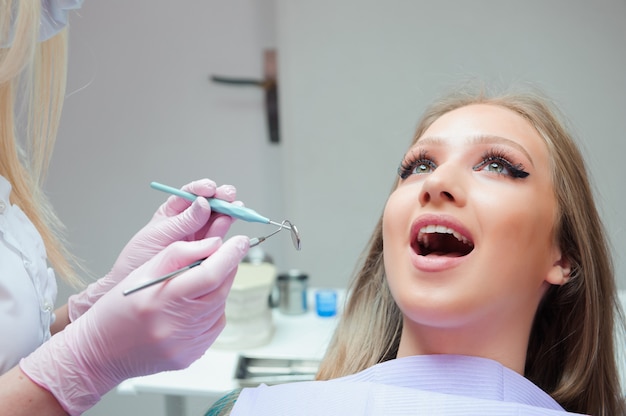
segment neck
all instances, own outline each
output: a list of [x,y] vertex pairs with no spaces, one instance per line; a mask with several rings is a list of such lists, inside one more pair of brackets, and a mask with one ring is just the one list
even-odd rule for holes
[[482,357],[491,359],[499,362],[506,367],[524,376],[527,348],[532,320],[520,330],[520,325],[509,326],[490,325],[467,325],[460,327],[434,327],[417,324],[404,317],[403,328],[397,358],[416,355],[450,354]]

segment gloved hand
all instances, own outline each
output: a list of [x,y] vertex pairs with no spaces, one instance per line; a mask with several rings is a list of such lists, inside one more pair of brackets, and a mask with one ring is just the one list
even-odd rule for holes
[[[52,393],[67,412],[72,415],[80,414],[92,406],[107,392],[127,378],[169,370],[185,368],[201,356],[215,340],[225,325],[225,302],[239,263],[249,249],[248,237],[236,236],[223,243],[218,237],[192,242],[176,242],[132,273],[106,294],[83,315],[20,362],[21,370],[34,382]],[[124,296],[123,291],[194,262],[207,256],[211,256],[199,265],[170,280]]]
[[[72,322],[84,313],[103,295],[130,273],[173,242],[182,240],[189,241],[213,236],[224,237],[234,219],[225,215],[212,213],[209,204],[204,198],[198,198],[194,203],[180,197],[170,196],[166,202],[160,206],[149,223],[138,232],[126,245],[109,273],[90,285],[83,291],[70,297],[68,301],[68,311],[69,317]],[[208,179],[203,179],[186,184],[182,189],[193,194],[209,197],[215,197],[232,203],[236,197],[236,189],[230,185],[216,187],[216,183]]]

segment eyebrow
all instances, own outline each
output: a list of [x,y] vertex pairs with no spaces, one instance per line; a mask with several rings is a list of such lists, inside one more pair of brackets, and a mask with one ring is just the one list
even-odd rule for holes
[[[467,142],[471,144],[498,144],[512,147],[523,153],[528,159],[533,167],[534,165],[533,159],[524,147],[515,141],[496,135],[476,135],[468,137]],[[432,136],[427,136],[416,141],[415,145],[445,145],[446,139],[442,137]]]

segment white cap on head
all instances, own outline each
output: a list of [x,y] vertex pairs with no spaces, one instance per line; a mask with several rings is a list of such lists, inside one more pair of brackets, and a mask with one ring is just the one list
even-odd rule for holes
[[41,17],[40,24],[39,41],[44,41],[49,39],[61,31],[68,23],[68,16],[70,11],[78,9],[82,6],[83,0],[41,0]]
[[[78,9],[81,7],[84,0],[41,0],[41,10],[39,34],[39,41],[41,42],[50,39],[68,25],[68,19],[70,11]],[[7,39],[0,40],[0,47],[8,47],[12,44],[14,35],[13,22],[9,35]]]

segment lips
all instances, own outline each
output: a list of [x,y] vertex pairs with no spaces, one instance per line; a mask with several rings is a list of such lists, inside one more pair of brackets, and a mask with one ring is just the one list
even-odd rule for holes
[[430,215],[420,217],[413,225],[411,230],[411,247],[418,256],[437,257],[463,257],[471,253],[474,248],[474,243],[469,233],[459,222],[452,218],[445,216],[434,216]]

